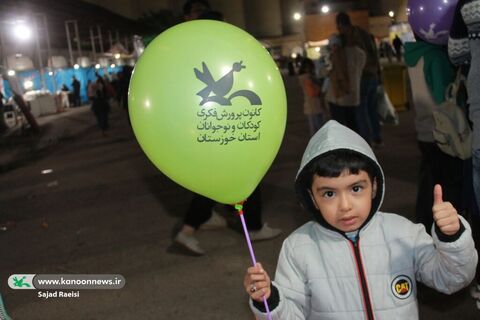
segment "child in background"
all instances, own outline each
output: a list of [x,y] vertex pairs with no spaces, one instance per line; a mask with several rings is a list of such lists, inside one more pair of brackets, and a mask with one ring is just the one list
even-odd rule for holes
[[307,118],[309,125],[310,135],[313,136],[322,126],[325,120],[325,112],[322,99],[321,85],[315,80],[315,66],[312,60],[308,58],[303,58],[299,71],[299,79],[304,95],[304,106],[303,111]]
[[432,236],[428,234],[422,224],[416,224],[398,215],[379,211],[385,191],[383,172],[370,147],[358,134],[334,121],[329,121],[312,137],[305,151],[295,183],[296,192],[303,206],[313,214],[314,220],[305,224],[290,235],[283,243],[276,271],[275,281],[271,282],[268,273],[262,268],[261,264],[248,268],[244,278],[244,286],[250,297],[250,306],[257,319],[267,319],[262,298],[267,298],[273,319],[418,319],[418,309],[416,280],[447,295],[467,286],[474,277],[478,258],[469,225],[449,202],[443,202],[441,185],[435,185],[434,193]]

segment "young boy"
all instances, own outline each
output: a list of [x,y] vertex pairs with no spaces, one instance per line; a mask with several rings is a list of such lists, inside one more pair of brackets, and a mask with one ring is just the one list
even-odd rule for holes
[[283,243],[273,283],[260,264],[247,269],[244,279],[244,286],[251,298],[250,306],[257,319],[267,319],[263,303],[263,296],[268,300],[272,319],[418,319],[418,306],[416,296],[416,280],[444,293],[453,293],[468,285],[473,279],[478,258],[471,235],[470,227],[449,202],[443,202],[441,185],[436,185],[433,191],[434,195],[432,237],[427,234],[423,225],[415,224],[400,216],[379,211],[384,195],[384,176],[381,168],[368,144],[358,134],[334,121],[329,121],[311,139],[304,154],[295,182],[296,192],[303,206],[313,213],[315,220],[307,223],[292,233]]

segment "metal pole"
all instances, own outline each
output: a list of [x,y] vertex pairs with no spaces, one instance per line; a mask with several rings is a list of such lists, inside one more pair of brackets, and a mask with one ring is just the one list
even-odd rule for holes
[[71,21],[65,21],[66,33],[67,37],[68,51],[69,49],[70,62],[73,67],[74,64],[73,55],[71,42],[71,38],[69,28],[69,22]]
[[[0,28],[0,45],[1,49],[0,54],[0,64],[6,66],[6,53],[5,55],[6,50],[4,48],[3,28]],[[0,23],[2,22],[1,20]]]
[[75,34],[77,45],[78,58],[82,56],[81,45],[79,34],[78,28],[78,24],[76,20],[73,21],[74,25]]
[[41,50],[39,39],[39,35],[40,35],[39,31],[38,22],[36,18],[33,18],[35,29],[35,38],[36,46],[38,57],[38,62],[40,73],[42,84],[42,89],[44,90],[46,89],[46,85],[43,67],[43,63],[42,59]]
[[[48,65],[48,60],[51,59],[52,59],[51,46],[50,37],[48,28],[48,24],[47,19],[45,14],[41,14],[43,21],[44,28],[46,37],[47,49],[47,53],[48,57],[47,62],[47,67]],[[53,70],[53,66],[52,67],[51,69],[53,73],[53,82],[52,80],[53,86],[53,93],[55,94],[57,90],[57,88],[55,78],[55,74]],[[52,65],[53,65],[53,61],[52,60]]]
[[103,40],[101,30],[101,26],[99,25],[97,25],[97,30],[99,42],[100,48],[100,53],[102,54],[104,53]]
[[108,30],[109,41],[110,45],[110,50],[113,46],[113,41],[112,34],[111,30]]
[[90,34],[91,43],[93,54],[93,59],[95,62],[96,64],[97,60],[96,54],[95,39],[93,29],[92,27],[89,28]]

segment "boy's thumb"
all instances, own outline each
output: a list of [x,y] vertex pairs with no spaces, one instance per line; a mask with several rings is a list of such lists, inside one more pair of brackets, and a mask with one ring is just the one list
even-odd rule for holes
[[433,203],[434,205],[437,204],[443,203],[443,197],[442,188],[440,184],[436,184],[434,187],[433,195],[434,199]]

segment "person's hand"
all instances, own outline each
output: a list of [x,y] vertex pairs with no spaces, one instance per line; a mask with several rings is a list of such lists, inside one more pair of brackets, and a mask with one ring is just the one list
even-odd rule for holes
[[244,287],[246,291],[252,299],[259,302],[263,302],[263,298],[268,299],[271,293],[271,281],[269,276],[260,263],[258,263],[254,266],[248,268],[245,274],[244,281]]
[[434,198],[432,210],[433,212],[433,218],[436,224],[442,233],[446,235],[454,235],[459,231],[460,227],[460,223],[457,211],[450,202],[444,202],[443,199],[442,188],[440,184],[436,184],[434,188],[433,194]]

